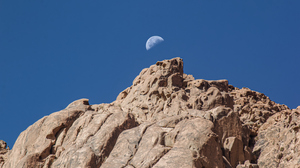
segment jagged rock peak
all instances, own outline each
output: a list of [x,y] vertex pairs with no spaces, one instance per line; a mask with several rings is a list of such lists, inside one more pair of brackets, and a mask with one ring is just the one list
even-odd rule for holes
[[129,112],[134,114],[138,122],[141,123],[145,121],[156,121],[165,117],[183,114],[198,114],[198,112],[211,109],[218,106],[222,105],[226,107],[233,108],[233,101],[228,92],[228,80],[208,81],[201,79],[197,80],[196,81],[192,75],[183,74],[183,62],[181,58],[174,58],[169,60],[159,61],[156,64],[142,70],[138,76],[133,80],[133,85],[121,92],[117,98],[116,103],[120,104],[123,111]]
[[22,132],[16,141],[12,150],[6,149],[5,141],[0,141],[0,168],[33,167],[48,168],[52,167],[113,168],[141,168],[148,167],[159,168],[163,167],[167,168],[180,167],[184,168],[205,167],[217,167],[221,168],[236,167],[240,168],[249,167],[299,167],[300,135],[300,105],[296,110],[291,110],[285,105],[276,104],[263,94],[246,88],[239,89],[228,84],[227,80],[208,81],[201,79],[194,79],[192,75],[183,74],[183,62],[181,58],[174,58],[169,60],[160,61],[146,69],[142,70],[133,82],[133,85],[122,91],[114,102],[107,104],[100,104],[90,105],[87,99],[76,100],[68,105],[66,109],[51,114],[42,118]]

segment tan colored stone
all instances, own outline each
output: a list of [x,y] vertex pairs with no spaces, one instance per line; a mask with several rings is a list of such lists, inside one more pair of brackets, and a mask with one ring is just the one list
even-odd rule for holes
[[243,148],[243,144],[241,140],[240,140],[235,137],[227,137],[225,141],[223,147],[224,145],[224,149],[226,158],[228,158],[231,165],[231,166],[236,167],[239,163],[243,163],[245,159],[244,156]]
[[188,115],[190,109],[201,110],[209,110],[222,105],[228,107],[233,108],[233,100],[230,96],[228,90],[228,81],[224,80],[214,81],[196,80],[190,75],[183,74],[183,61],[179,58],[173,58],[175,59],[161,61],[143,70],[135,79],[132,86],[121,92],[117,98],[117,102],[121,104],[122,110],[133,113],[136,119],[140,123],[147,121],[151,121],[149,122],[158,121],[169,116],[184,115]]
[[257,141],[253,150],[256,155],[258,159],[258,165],[263,168],[266,167],[300,167],[300,144],[299,140],[300,138],[300,110],[296,109],[291,110],[285,110],[270,117],[267,121],[259,130],[257,138]]
[[173,148],[166,154],[156,163],[154,167],[190,167],[224,167],[222,159],[222,152],[220,146],[217,142],[216,134],[213,133],[213,124],[211,121],[200,118],[194,118],[196,119],[184,120],[178,123],[174,129],[166,134],[175,134],[175,142]]
[[199,168],[206,167],[230,168],[235,167],[286,167],[299,166],[300,149],[299,140],[300,105],[297,109],[291,110],[285,105],[276,104],[263,94],[246,88],[239,89],[229,85],[227,80],[210,81],[202,79],[196,79],[191,75],[183,74],[183,62],[181,58],[174,58],[169,60],[158,61],[156,64],[142,70],[134,80],[132,85],[120,93],[114,102],[107,104],[101,104],[89,105],[88,99],[80,99],[69,104],[66,109],[44,117],[23,131],[18,138],[12,150],[6,149],[5,143],[0,140],[0,167],[7,168],[24,167],[39,167],[43,168],[58,167],[70,168],[75,167],[89,168],[93,167],[116,168],[183,167]]
[[80,108],[74,109],[66,109],[59,112],[54,113],[48,116],[44,117],[32,125],[22,132],[16,141],[14,146],[11,152],[8,157],[8,160],[5,162],[4,167],[42,167],[45,161],[49,155],[53,154],[52,146],[55,145],[56,139],[60,132],[64,129],[68,129],[77,118],[82,114],[83,114],[87,107],[85,106],[80,106]]
[[89,105],[89,99],[88,99],[82,98],[84,99],[80,99],[73,102],[69,104],[66,108],[66,109],[71,108],[72,108],[82,105]]
[[123,131],[120,135],[117,141],[115,146],[111,152],[109,156],[101,166],[101,168],[123,167],[124,167],[129,164],[129,162],[135,155],[139,147],[138,147],[143,135],[144,134],[146,130],[151,124],[147,123],[143,123],[145,124],[142,124],[137,127],[127,130]]
[[290,109],[285,105],[283,105],[277,104],[269,99],[270,98],[261,93],[254,91],[250,90],[249,88],[245,88],[239,89],[232,86],[229,87],[229,88],[231,96],[233,96],[234,102],[234,111],[238,112],[242,122],[243,122],[243,125],[247,125],[250,130],[251,130],[251,134],[256,136],[258,129],[266,122],[269,117],[280,111]]
[[[117,113],[105,114],[95,114],[91,116],[86,116],[87,118],[82,117],[77,120],[79,122],[74,123],[66,135],[66,138],[62,146],[65,150],[63,150],[57,160],[53,162],[53,167],[90,167],[99,167],[106,159],[112,150],[115,145],[117,138],[122,131],[135,126],[135,122],[133,118],[130,114],[122,112],[115,112]],[[84,124],[80,124],[83,122]]]
[[8,153],[9,152],[9,148],[7,147],[7,143],[5,141],[1,140],[0,141],[0,167],[2,167],[5,162],[6,162]]
[[256,164],[250,163],[249,159],[248,161],[247,159],[244,164],[240,164],[236,166],[238,167],[235,168],[258,168],[260,167]]

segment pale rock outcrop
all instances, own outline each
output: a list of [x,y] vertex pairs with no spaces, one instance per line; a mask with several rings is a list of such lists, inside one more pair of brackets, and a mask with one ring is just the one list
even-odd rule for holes
[[54,113],[49,116],[44,117],[29,127],[23,132],[20,135],[14,145],[13,149],[10,154],[7,161],[5,162],[4,167],[41,167],[46,164],[53,161],[55,158],[55,154],[56,146],[60,146],[56,143],[62,141],[61,138],[64,138],[66,130],[68,130],[73,123],[88,107],[88,106],[81,105],[76,108],[70,109],[66,109],[59,112]]
[[240,118],[243,123],[243,125],[247,125],[250,130],[251,130],[251,135],[256,136],[258,129],[266,122],[268,118],[278,112],[289,109],[286,105],[281,105],[276,103],[272,101],[265,95],[261,93],[245,88],[239,89],[232,86],[230,86],[230,94],[233,96],[234,100],[234,111],[238,112],[240,116]]
[[300,140],[299,142],[300,136],[300,108],[290,110],[285,110],[275,114],[269,118],[267,122],[260,128],[258,132],[258,136],[256,137],[257,141],[254,148],[254,152],[258,158],[258,164],[260,168],[266,167],[270,168],[275,167],[281,168],[292,167],[300,167]]
[[145,121],[157,121],[170,116],[179,115],[186,115],[190,114],[190,111],[199,110],[205,111],[220,106],[233,107],[233,101],[228,92],[228,80],[213,81],[196,80],[190,75],[183,74],[183,61],[179,58],[173,58],[175,59],[160,61],[148,68],[142,70],[140,74],[135,79],[132,86],[121,92],[117,98],[116,102],[120,104],[123,111],[129,112],[134,114],[137,122],[141,123]]
[[9,152],[9,148],[7,147],[7,143],[5,141],[1,140],[0,141],[0,166],[1,168],[7,159],[7,153]]
[[131,127],[135,126],[135,122],[131,114],[125,113],[119,109],[114,107],[112,108],[103,104],[98,106],[107,106],[110,112],[101,110],[101,112],[93,110],[86,99],[82,99],[72,103],[64,110],[52,114],[41,119],[24,131],[18,138],[10,155],[8,160],[5,162],[4,167],[77,167],[99,167],[111,151],[118,136],[122,131]]
[[[12,150],[1,153],[4,145],[0,146],[0,167],[7,168],[16,168],[39,167],[43,168],[58,167],[71,168],[75,167],[90,168],[147,168],[152,167],[159,168],[188,167],[211,168],[216,167],[220,168],[243,167],[266,167],[274,165],[297,165],[300,152],[298,152],[298,116],[300,107],[291,111],[284,105],[280,105],[273,102],[266,96],[246,88],[239,89],[229,85],[227,80],[208,81],[201,79],[195,80],[192,75],[183,74],[183,61],[179,58],[174,58],[169,60],[159,61],[155,64],[143,70],[135,79],[132,85],[120,93],[115,101],[109,104],[89,105],[88,99],[81,99],[73,102],[63,110],[44,117],[23,131],[18,138]],[[280,155],[275,155],[276,151]]]

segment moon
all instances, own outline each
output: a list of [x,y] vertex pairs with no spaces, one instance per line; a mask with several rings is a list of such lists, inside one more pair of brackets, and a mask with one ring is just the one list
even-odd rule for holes
[[162,37],[158,36],[153,36],[149,38],[146,43],[146,50],[150,50],[151,48],[164,41],[164,39]]

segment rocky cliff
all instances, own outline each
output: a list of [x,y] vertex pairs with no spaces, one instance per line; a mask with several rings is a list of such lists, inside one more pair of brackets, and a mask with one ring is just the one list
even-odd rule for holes
[[296,109],[290,110],[287,106],[278,104],[272,101],[265,95],[246,88],[239,89],[229,85],[227,80],[208,81],[201,79],[195,80],[192,75],[183,74],[183,61],[179,57],[174,59],[161,61],[141,71],[131,86],[121,92],[115,101],[109,104],[102,104],[90,105],[87,99],[81,99],[73,102],[63,110],[44,117],[22,132],[15,143],[12,150],[7,149],[5,141],[0,141],[0,167],[7,168],[51,167],[130,168],[167,167],[171,168],[178,167],[217,168],[244,167],[300,167],[300,106]]

